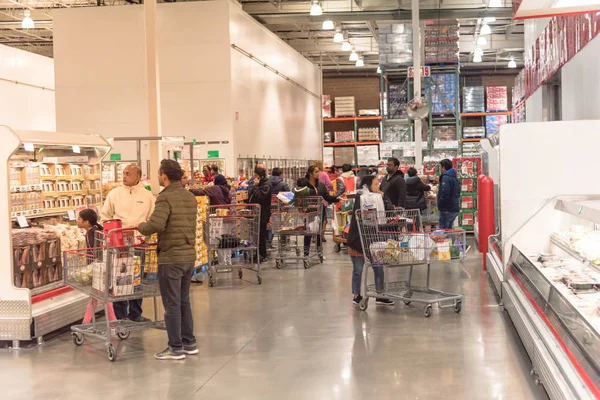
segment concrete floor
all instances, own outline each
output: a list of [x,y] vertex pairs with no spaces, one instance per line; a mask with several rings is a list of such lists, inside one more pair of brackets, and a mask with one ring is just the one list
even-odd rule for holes
[[[263,273],[263,284],[259,287],[250,271],[243,277],[249,281],[232,280],[229,274],[221,275],[217,287],[195,286],[192,291],[196,332],[201,353],[181,361],[158,361],[153,359],[154,352],[164,350],[167,335],[161,331],[134,332],[127,341],[114,340],[119,352],[118,362],[107,361],[104,345],[89,338],[82,347],[75,347],[68,332],[39,346],[18,351],[0,350],[0,398],[13,400],[28,399],[186,399],[202,400],[237,399],[379,399],[546,399],[545,391],[533,384],[529,375],[530,363],[507,315],[499,308],[492,288],[481,268],[480,256],[474,253],[465,264],[441,264],[433,266],[432,287],[464,294],[463,312],[456,315],[452,309],[436,310],[430,318],[423,317],[422,309],[398,304],[392,308],[376,307],[372,300],[366,312],[358,311],[351,303],[350,284],[351,266],[348,255],[332,253],[332,243],[326,243],[326,262],[306,270],[292,264],[279,271],[269,264]],[[151,301],[144,301],[145,313],[152,315]]]

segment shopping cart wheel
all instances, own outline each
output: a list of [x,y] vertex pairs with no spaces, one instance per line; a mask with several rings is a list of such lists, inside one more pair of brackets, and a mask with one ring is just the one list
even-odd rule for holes
[[296,251],[296,255],[299,257],[301,255],[301,251],[300,248],[297,248]]
[[304,260],[303,265],[304,263],[304,268],[307,269],[310,267],[310,263],[309,260]]
[[341,250],[341,244],[339,243],[335,243],[334,247],[334,251],[337,253],[339,253]]
[[107,352],[108,358],[111,362],[113,362],[117,360],[117,352],[112,343],[109,343]]
[[283,265],[283,261],[281,259],[277,259],[275,264],[277,269],[281,269]]
[[424,308],[423,310],[425,318],[426,317],[430,317],[432,314],[432,308],[431,304],[427,304]]
[[259,272],[257,275],[258,284],[262,284],[262,276]]
[[128,339],[130,335],[130,331],[121,331],[117,333],[117,337],[122,340],[124,340]]
[[241,279],[243,278],[243,273],[242,269],[239,269],[238,272],[238,278]]
[[84,342],[84,335],[78,332],[73,332],[72,335],[73,343],[77,346],[81,346]]
[[462,308],[462,300],[459,300],[455,302],[454,306],[454,310],[456,313],[460,313]]
[[411,304],[411,301],[405,300],[403,300],[404,304],[408,306],[409,305]]
[[358,306],[361,311],[366,311],[368,307],[369,298],[365,297],[360,301]]

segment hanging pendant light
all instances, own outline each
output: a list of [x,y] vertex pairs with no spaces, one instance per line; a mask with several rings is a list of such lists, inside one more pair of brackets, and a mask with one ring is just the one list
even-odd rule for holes
[[480,46],[484,46],[488,44],[487,39],[483,36],[479,36],[479,38],[477,40],[477,45]]
[[493,16],[488,16],[490,17],[485,17],[483,18],[483,22],[488,23],[497,21],[495,20],[497,19]]
[[325,20],[324,22],[323,20],[322,29],[325,30],[333,30],[335,27],[333,21],[329,20]]
[[512,68],[517,68],[517,65],[515,59],[514,61],[514,57],[511,57],[511,58],[508,64],[508,68],[514,69]]
[[480,35],[491,35],[492,31],[491,32],[491,27],[486,23],[484,23],[480,31]]
[[333,38],[333,40],[335,43],[339,43],[343,42],[344,38],[344,36],[342,32],[338,30],[335,34]]
[[23,29],[33,29],[34,27],[34,22],[30,16],[30,12],[29,10],[25,10],[24,13],[24,17],[21,24]]
[[313,1],[311,6],[310,13],[311,16],[319,16],[323,14],[323,11],[318,1]]
[[359,58],[356,62],[356,67],[364,67],[364,60],[361,58]]
[[474,56],[482,57],[484,53],[483,49],[480,47],[476,47],[474,51]]
[[349,57],[349,61],[355,62],[359,60],[359,55],[354,51],[353,50]]
[[482,56],[480,56],[474,55],[473,60],[474,63],[478,63],[482,62]]
[[341,50],[344,51],[350,51],[352,50],[352,46],[348,41],[344,41],[342,44]]

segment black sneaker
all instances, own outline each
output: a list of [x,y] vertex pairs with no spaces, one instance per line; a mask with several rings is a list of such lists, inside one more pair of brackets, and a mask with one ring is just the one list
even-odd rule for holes
[[376,305],[392,306],[396,303],[393,301],[388,299],[382,298],[377,298],[376,301]]
[[268,258],[266,257],[261,257],[260,259],[260,263],[264,263],[268,261]]
[[129,318],[132,322],[142,323],[152,322],[152,320],[148,318],[141,316],[137,316],[139,317]]
[[363,299],[361,295],[357,295],[359,296],[354,297],[353,302],[353,304],[358,306],[362,300]]
[[183,353],[185,353],[187,355],[195,355],[199,353],[199,351],[196,344],[192,344],[194,345],[183,345]]
[[160,360],[182,360],[186,358],[186,356],[183,350],[173,350],[172,348],[168,347],[163,351],[155,354],[153,358]]

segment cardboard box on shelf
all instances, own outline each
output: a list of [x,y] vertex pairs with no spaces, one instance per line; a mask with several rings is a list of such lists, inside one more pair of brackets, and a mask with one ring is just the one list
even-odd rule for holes
[[335,165],[342,165],[347,163],[351,165],[356,165],[355,154],[355,147],[338,147],[334,149],[334,155]]

